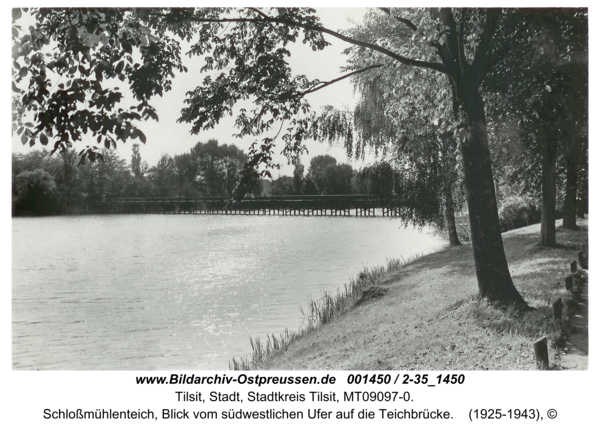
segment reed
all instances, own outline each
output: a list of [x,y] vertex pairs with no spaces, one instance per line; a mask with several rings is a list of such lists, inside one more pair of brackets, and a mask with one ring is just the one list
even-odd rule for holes
[[323,292],[323,296],[316,300],[309,296],[308,301],[307,311],[300,307],[304,320],[298,331],[292,331],[286,328],[280,335],[267,335],[267,339],[262,341],[258,338],[250,338],[252,351],[249,355],[237,359],[233,357],[229,363],[230,370],[253,370],[266,367],[270,359],[275,353],[286,350],[293,343],[305,335],[349,311],[360,303],[363,298],[363,291],[378,283],[386,274],[400,270],[404,265],[417,259],[422,255],[414,255],[407,260],[403,259],[388,259],[385,265],[371,268],[365,267],[355,278],[350,280],[342,289],[338,288],[335,293]]

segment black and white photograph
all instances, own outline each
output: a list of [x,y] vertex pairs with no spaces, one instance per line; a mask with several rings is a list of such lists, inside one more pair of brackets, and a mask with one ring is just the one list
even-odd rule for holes
[[40,371],[160,371],[233,372],[318,371],[338,372],[474,372],[482,378],[497,371],[589,372],[588,310],[590,181],[589,154],[589,36],[587,7],[420,7],[413,3],[394,7],[215,7],[172,7],[167,4],[107,7],[12,7],[11,68],[12,140],[10,301],[10,370],[18,376]]

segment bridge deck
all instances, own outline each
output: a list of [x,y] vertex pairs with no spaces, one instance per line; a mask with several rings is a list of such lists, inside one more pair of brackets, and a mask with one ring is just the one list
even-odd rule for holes
[[331,195],[291,196],[280,196],[247,197],[237,203],[226,197],[178,197],[118,198],[108,199],[104,205],[104,213],[154,213],[248,215],[318,216],[398,216],[398,210],[393,201],[384,202],[380,199],[367,195]]

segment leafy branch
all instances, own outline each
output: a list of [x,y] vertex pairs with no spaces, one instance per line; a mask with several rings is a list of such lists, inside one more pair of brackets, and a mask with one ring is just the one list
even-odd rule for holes
[[318,80],[313,87],[308,90],[300,92],[298,93],[302,96],[310,93],[315,92],[335,83],[355,75],[374,69],[382,67],[384,65],[378,64],[379,65],[374,65],[366,67],[365,68],[348,73],[338,78],[332,80],[323,82]]
[[254,8],[249,9],[256,12],[260,15],[260,18],[210,18],[195,16],[190,18],[190,20],[199,23],[226,23],[230,22],[243,23],[254,23],[254,24],[266,22],[278,24],[283,24],[292,27],[297,27],[316,32],[328,34],[338,39],[353,45],[364,47],[383,54],[405,65],[432,69],[445,74],[450,73],[443,64],[411,59],[407,57],[400,55],[388,49],[378,45],[349,37],[338,32],[319,25],[315,25],[307,22],[301,22],[288,18],[284,14],[277,17],[272,17]]

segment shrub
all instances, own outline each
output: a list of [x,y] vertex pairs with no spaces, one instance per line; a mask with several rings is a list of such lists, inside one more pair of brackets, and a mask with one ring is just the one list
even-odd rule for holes
[[498,210],[500,221],[500,227],[503,232],[540,222],[541,218],[541,211],[540,209],[533,199],[525,196],[510,196],[503,200],[500,205]]

